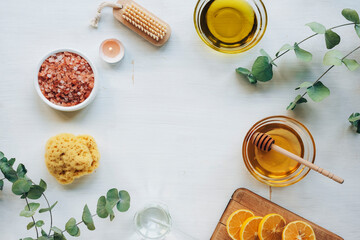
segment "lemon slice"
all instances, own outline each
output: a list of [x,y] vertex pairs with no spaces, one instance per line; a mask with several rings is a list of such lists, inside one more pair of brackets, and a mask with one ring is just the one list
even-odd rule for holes
[[251,211],[243,209],[241,209],[232,213],[229,217],[226,223],[226,228],[229,235],[233,240],[240,240],[240,232],[242,224],[249,218],[254,216],[254,215]]

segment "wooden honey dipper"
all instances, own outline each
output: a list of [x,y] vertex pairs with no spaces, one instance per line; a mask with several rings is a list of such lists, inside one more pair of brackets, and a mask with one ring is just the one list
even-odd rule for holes
[[260,133],[258,132],[253,135],[252,139],[252,143],[258,148],[262,151],[269,152],[270,150],[274,150],[279,153],[288,157],[308,167],[313,170],[314,170],[331,179],[341,184],[345,181],[343,179],[324,169],[288,151],[276,145],[274,139],[268,135],[264,133]]

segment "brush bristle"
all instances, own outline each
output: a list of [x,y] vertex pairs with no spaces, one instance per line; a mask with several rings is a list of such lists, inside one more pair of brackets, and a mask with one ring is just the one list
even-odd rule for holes
[[127,4],[124,8],[123,15],[122,15],[125,20],[152,38],[157,41],[159,41],[164,38],[167,32],[167,30],[166,25],[163,24],[148,14],[143,10],[139,7],[134,5],[135,4]]

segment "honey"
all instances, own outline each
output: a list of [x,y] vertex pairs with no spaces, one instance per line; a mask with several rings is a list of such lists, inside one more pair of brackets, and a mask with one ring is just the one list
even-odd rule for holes
[[[252,143],[248,147],[248,151],[250,164],[254,167],[257,172],[264,176],[274,179],[284,178],[290,175],[296,171],[301,165],[297,162],[293,160],[286,156],[274,151],[264,152],[255,147]],[[262,132],[269,135],[275,140],[275,144],[299,156],[304,157],[304,145],[300,137],[296,131],[286,125],[278,123],[273,123],[260,127],[257,132]]]
[[235,48],[243,45],[249,42],[251,42],[254,37],[257,30],[257,21],[255,12],[251,5],[245,0],[210,0],[204,7],[200,15],[200,20],[201,28],[204,34],[212,43],[214,45],[218,47]]

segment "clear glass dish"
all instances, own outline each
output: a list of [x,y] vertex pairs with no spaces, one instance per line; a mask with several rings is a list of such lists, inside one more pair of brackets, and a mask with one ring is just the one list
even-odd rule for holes
[[227,46],[220,43],[222,42],[215,43],[209,39],[206,35],[204,31],[204,22],[201,17],[202,12],[208,3],[214,0],[199,0],[196,5],[194,13],[194,20],[195,28],[197,32],[200,37],[207,45],[216,50],[220,52],[227,53],[240,53],[248,50],[255,46],[261,39],[266,31],[268,18],[267,17],[267,12],[265,6],[261,0],[246,0],[248,4],[252,7],[256,17],[256,27],[254,35],[251,40],[242,44],[235,46]]
[[270,126],[277,124],[285,128],[290,129],[297,135],[302,146],[302,154],[304,159],[313,163],[315,162],[316,149],[314,140],[311,134],[307,128],[301,123],[296,120],[286,116],[272,116],[261,120],[253,125],[246,135],[244,140],[242,149],[243,159],[246,166],[251,175],[261,182],[271,186],[278,187],[282,187],[291,185],[302,180],[309,172],[311,170],[303,165],[299,165],[296,169],[287,175],[282,177],[270,177],[257,169],[251,156],[253,156],[254,147],[251,141],[253,134],[257,132],[263,132]]

